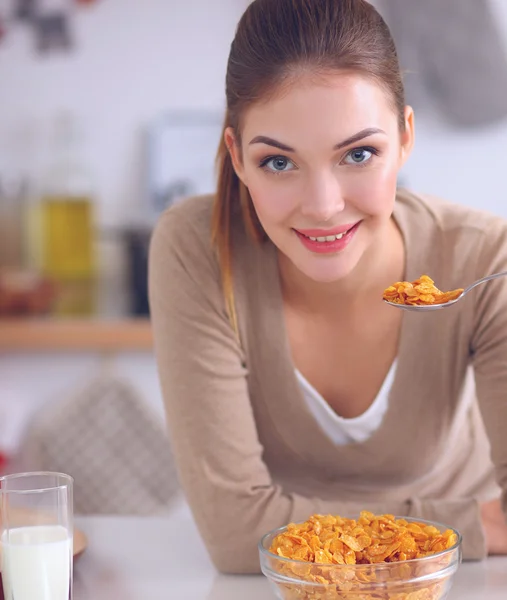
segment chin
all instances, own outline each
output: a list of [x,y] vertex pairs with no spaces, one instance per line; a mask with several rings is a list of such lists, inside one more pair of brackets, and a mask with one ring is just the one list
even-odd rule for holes
[[[308,278],[317,283],[333,283],[343,279],[350,275],[353,270],[355,265],[351,264],[351,262],[340,257],[330,258],[331,259],[322,260],[322,264],[296,264],[296,267]],[[328,264],[324,264],[327,260]]]

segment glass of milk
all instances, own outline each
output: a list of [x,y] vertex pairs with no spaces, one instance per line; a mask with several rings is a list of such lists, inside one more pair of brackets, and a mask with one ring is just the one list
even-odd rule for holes
[[72,600],[73,552],[73,479],[65,474],[46,472],[38,472],[8,475],[0,478],[0,522],[1,570],[5,600]]

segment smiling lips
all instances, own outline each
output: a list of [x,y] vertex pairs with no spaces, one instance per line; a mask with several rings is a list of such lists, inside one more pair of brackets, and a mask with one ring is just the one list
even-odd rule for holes
[[317,253],[334,253],[342,251],[350,242],[354,236],[361,222],[345,225],[326,230],[320,229],[309,229],[293,230],[305,247],[311,251]]

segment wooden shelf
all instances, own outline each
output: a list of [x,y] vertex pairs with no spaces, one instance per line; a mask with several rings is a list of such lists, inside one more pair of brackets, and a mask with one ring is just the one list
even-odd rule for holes
[[108,319],[75,319],[35,318],[33,319],[0,319],[0,352],[63,351],[93,351],[106,352],[129,351],[152,351],[152,337],[149,319],[140,318]]

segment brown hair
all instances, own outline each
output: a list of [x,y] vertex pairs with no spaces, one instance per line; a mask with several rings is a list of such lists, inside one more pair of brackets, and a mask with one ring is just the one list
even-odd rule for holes
[[[241,119],[246,109],[257,101],[264,100],[302,73],[310,71],[318,74],[336,70],[359,73],[381,85],[386,91],[398,116],[400,129],[404,130],[404,88],[395,46],[387,25],[373,6],[364,0],[253,0],[240,20],[229,54],[226,78],[226,93],[227,107],[223,131],[231,126],[239,145]],[[233,294],[232,267],[232,220],[235,213],[240,212],[246,229],[257,241],[263,238],[263,230],[257,219],[248,190],[236,175],[223,134],[217,155],[218,183],[212,218],[212,239],[219,256],[226,307],[234,330],[239,334]]]

